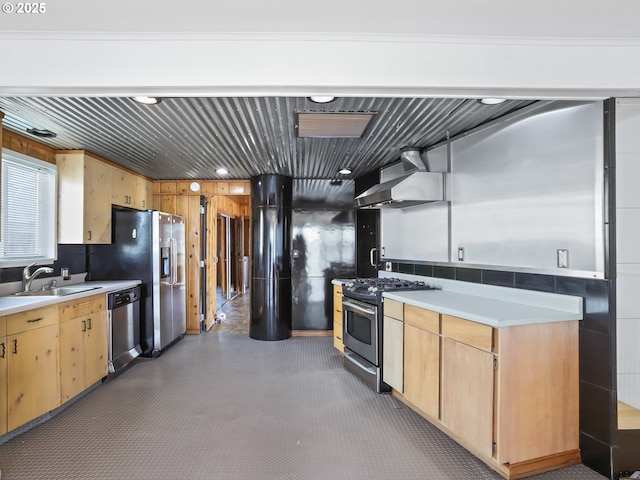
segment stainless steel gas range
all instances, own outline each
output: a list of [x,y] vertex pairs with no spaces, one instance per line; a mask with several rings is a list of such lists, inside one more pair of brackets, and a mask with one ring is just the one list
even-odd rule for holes
[[427,290],[434,288],[421,281],[411,281],[395,278],[362,278],[348,281],[343,284],[343,336],[345,349],[344,354],[344,365],[346,369],[357,375],[377,392],[382,393],[390,391],[390,387],[382,381],[383,303],[382,293],[392,291]]

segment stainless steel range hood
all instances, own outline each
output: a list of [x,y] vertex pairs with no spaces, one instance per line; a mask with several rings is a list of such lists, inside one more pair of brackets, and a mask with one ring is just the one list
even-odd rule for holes
[[402,208],[444,200],[444,173],[428,172],[427,167],[422,160],[418,149],[414,147],[406,147],[401,150],[401,160],[405,171],[405,175],[372,187],[356,197],[354,205],[358,208]]

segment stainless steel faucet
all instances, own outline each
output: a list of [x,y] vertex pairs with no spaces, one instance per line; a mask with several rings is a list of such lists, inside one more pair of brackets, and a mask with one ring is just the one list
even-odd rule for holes
[[33,262],[25,267],[23,271],[22,282],[23,291],[27,292],[31,290],[31,285],[34,279],[41,274],[46,273],[52,273],[54,268],[48,267],[40,267],[32,273],[29,272],[29,269],[37,263]]

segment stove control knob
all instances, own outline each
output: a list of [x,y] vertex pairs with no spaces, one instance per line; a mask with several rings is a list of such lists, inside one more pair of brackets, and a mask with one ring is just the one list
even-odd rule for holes
[[348,282],[344,285],[348,288],[350,288],[354,286],[354,283],[352,282]]
[[374,286],[373,286],[369,288],[369,291],[373,292],[371,293],[376,293],[378,291],[378,287]]

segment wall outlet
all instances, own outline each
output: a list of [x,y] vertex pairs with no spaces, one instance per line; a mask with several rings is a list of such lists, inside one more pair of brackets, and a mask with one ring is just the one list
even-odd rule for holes
[[567,249],[558,249],[557,252],[557,264],[558,268],[568,268],[569,266],[569,253]]
[[458,259],[458,261],[464,261],[464,247],[458,247],[457,253]]
[[390,272],[392,271],[392,262],[385,262],[385,271]]

